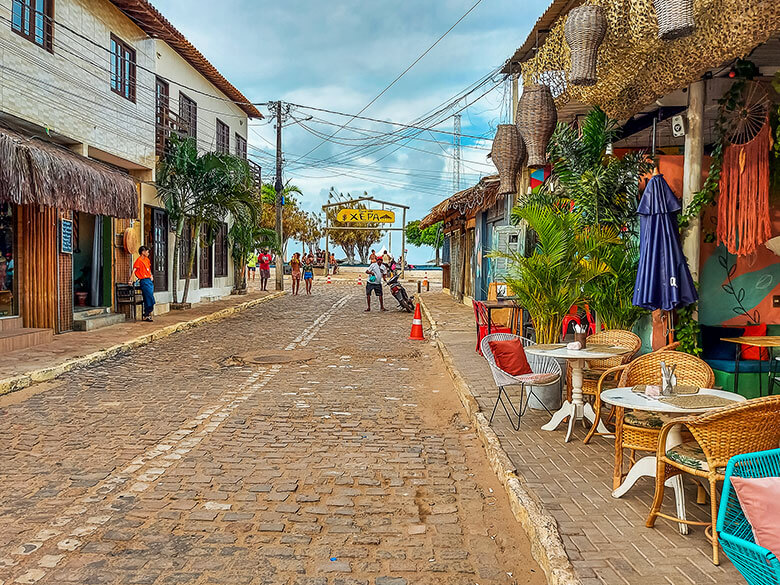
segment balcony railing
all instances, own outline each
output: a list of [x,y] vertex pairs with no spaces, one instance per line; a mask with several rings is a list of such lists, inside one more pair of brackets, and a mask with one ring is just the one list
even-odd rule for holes
[[256,163],[248,159],[247,158],[247,162],[253,174],[255,181],[255,183],[259,191],[262,189],[262,167]]
[[176,113],[166,107],[158,106],[156,118],[156,153],[158,157],[163,157],[167,149],[168,138],[173,134],[183,137],[188,136],[188,125],[186,121]]

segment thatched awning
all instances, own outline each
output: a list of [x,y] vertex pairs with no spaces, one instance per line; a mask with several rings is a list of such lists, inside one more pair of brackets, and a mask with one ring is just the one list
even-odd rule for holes
[[444,219],[452,210],[461,214],[473,209],[486,209],[493,206],[504,195],[498,195],[499,179],[497,175],[484,177],[475,185],[456,193],[447,199],[436,205],[426,217],[421,220],[419,229],[424,229]]
[[121,218],[138,218],[138,198],[136,184],[132,177],[101,163],[76,154],[63,147],[40,139],[30,138],[8,129],[0,127],[0,200],[20,204],[37,204],[55,208],[80,211],[97,215],[105,215]]

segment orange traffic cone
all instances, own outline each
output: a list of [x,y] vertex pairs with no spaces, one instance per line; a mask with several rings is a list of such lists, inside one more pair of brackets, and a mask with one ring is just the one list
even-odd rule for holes
[[418,302],[416,305],[415,311],[413,319],[411,333],[409,339],[412,340],[425,340],[422,323],[420,303]]
[[362,286],[363,282],[362,284],[362,278],[360,275],[358,278],[358,283],[357,281],[358,286]]
[[331,278],[330,273],[328,273],[327,280],[327,284],[331,284],[332,282],[331,283]]

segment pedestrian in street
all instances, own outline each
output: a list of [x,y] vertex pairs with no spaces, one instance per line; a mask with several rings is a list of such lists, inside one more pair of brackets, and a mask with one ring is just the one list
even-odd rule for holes
[[295,252],[292,257],[290,261],[291,272],[292,290],[292,294],[296,297],[299,293],[300,284],[301,276],[301,264],[300,253]]
[[333,268],[333,270],[332,274],[334,275],[337,273],[338,267],[338,263],[337,261],[334,253],[331,253],[330,258],[330,263]]
[[247,262],[247,281],[251,280],[254,281],[256,277],[257,259],[257,254],[253,252],[248,255]]
[[367,306],[366,312],[371,312],[371,293],[374,292],[380,302],[380,311],[386,311],[383,302],[383,290],[382,281],[387,279],[387,268],[384,264],[382,258],[378,257],[375,262],[370,265],[366,272],[369,276],[367,280],[366,288]]
[[141,246],[138,251],[139,256],[135,261],[133,265],[129,282],[132,287],[134,280],[138,279],[143,298],[143,321],[153,322],[152,314],[155,303],[154,294],[153,276],[151,270],[151,263],[149,258],[150,250],[147,246]]
[[390,265],[391,258],[388,251],[385,251],[384,256],[383,254],[382,260],[384,264],[386,267]]
[[313,280],[314,258],[312,254],[309,254],[304,260],[302,265],[303,277],[305,285],[305,290],[307,295],[311,295]]
[[263,250],[257,259],[258,263],[258,268],[260,272],[260,277],[261,291],[267,291],[267,284],[270,277],[270,265],[272,258],[268,251],[269,250]]
[[377,259],[377,257],[376,253],[374,249],[372,249],[371,252],[369,259],[371,264],[375,263]]

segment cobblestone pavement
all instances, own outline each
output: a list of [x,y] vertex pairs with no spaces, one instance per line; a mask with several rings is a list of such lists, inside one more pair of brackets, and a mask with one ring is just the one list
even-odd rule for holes
[[360,585],[447,584],[542,584],[544,579],[486,461],[477,437],[467,425],[433,345],[409,342],[410,315],[397,312],[365,314],[362,287],[318,284],[312,297],[283,297],[224,320],[174,335],[127,354],[0,399],[0,470],[0,585],[39,583]]
[[[705,538],[701,527],[691,527],[689,535],[682,536],[671,522],[659,519],[654,529],[646,528],[645,523],[654,492],[654,479],[642,478],[621,500],[610,497],[615,444],[607,438],[596,437],[587,445],[581,443],[587,430],[577,424],[570,443],[564,443],[565,425],[552,432],[545,432],[539,428],[550,419],[546,412],[529,409],[519,431],[514,431],[500,407],[491,426],[528,487],[539,499],[556,520],[568,555],[583,585],[647,585],[652,584],[693,585],[745,583],[743,579],[723,554],[720,566],[712,565],[711,546]],[[472,308],[458,304],[448,295],[433,292],[424,296],[426,306],[437,323],[439,339],[445,344],[460,372],[475,395],[482,411],[489,415],[496,400],[497,390],[485,360],[475,352],[475,328]],[[688,518],[708,521],[709,503],[702,507],[695,503],[695,489],[692,482],[686,482]],[[667,489],[663,508],[673,514],[675,500]]]

